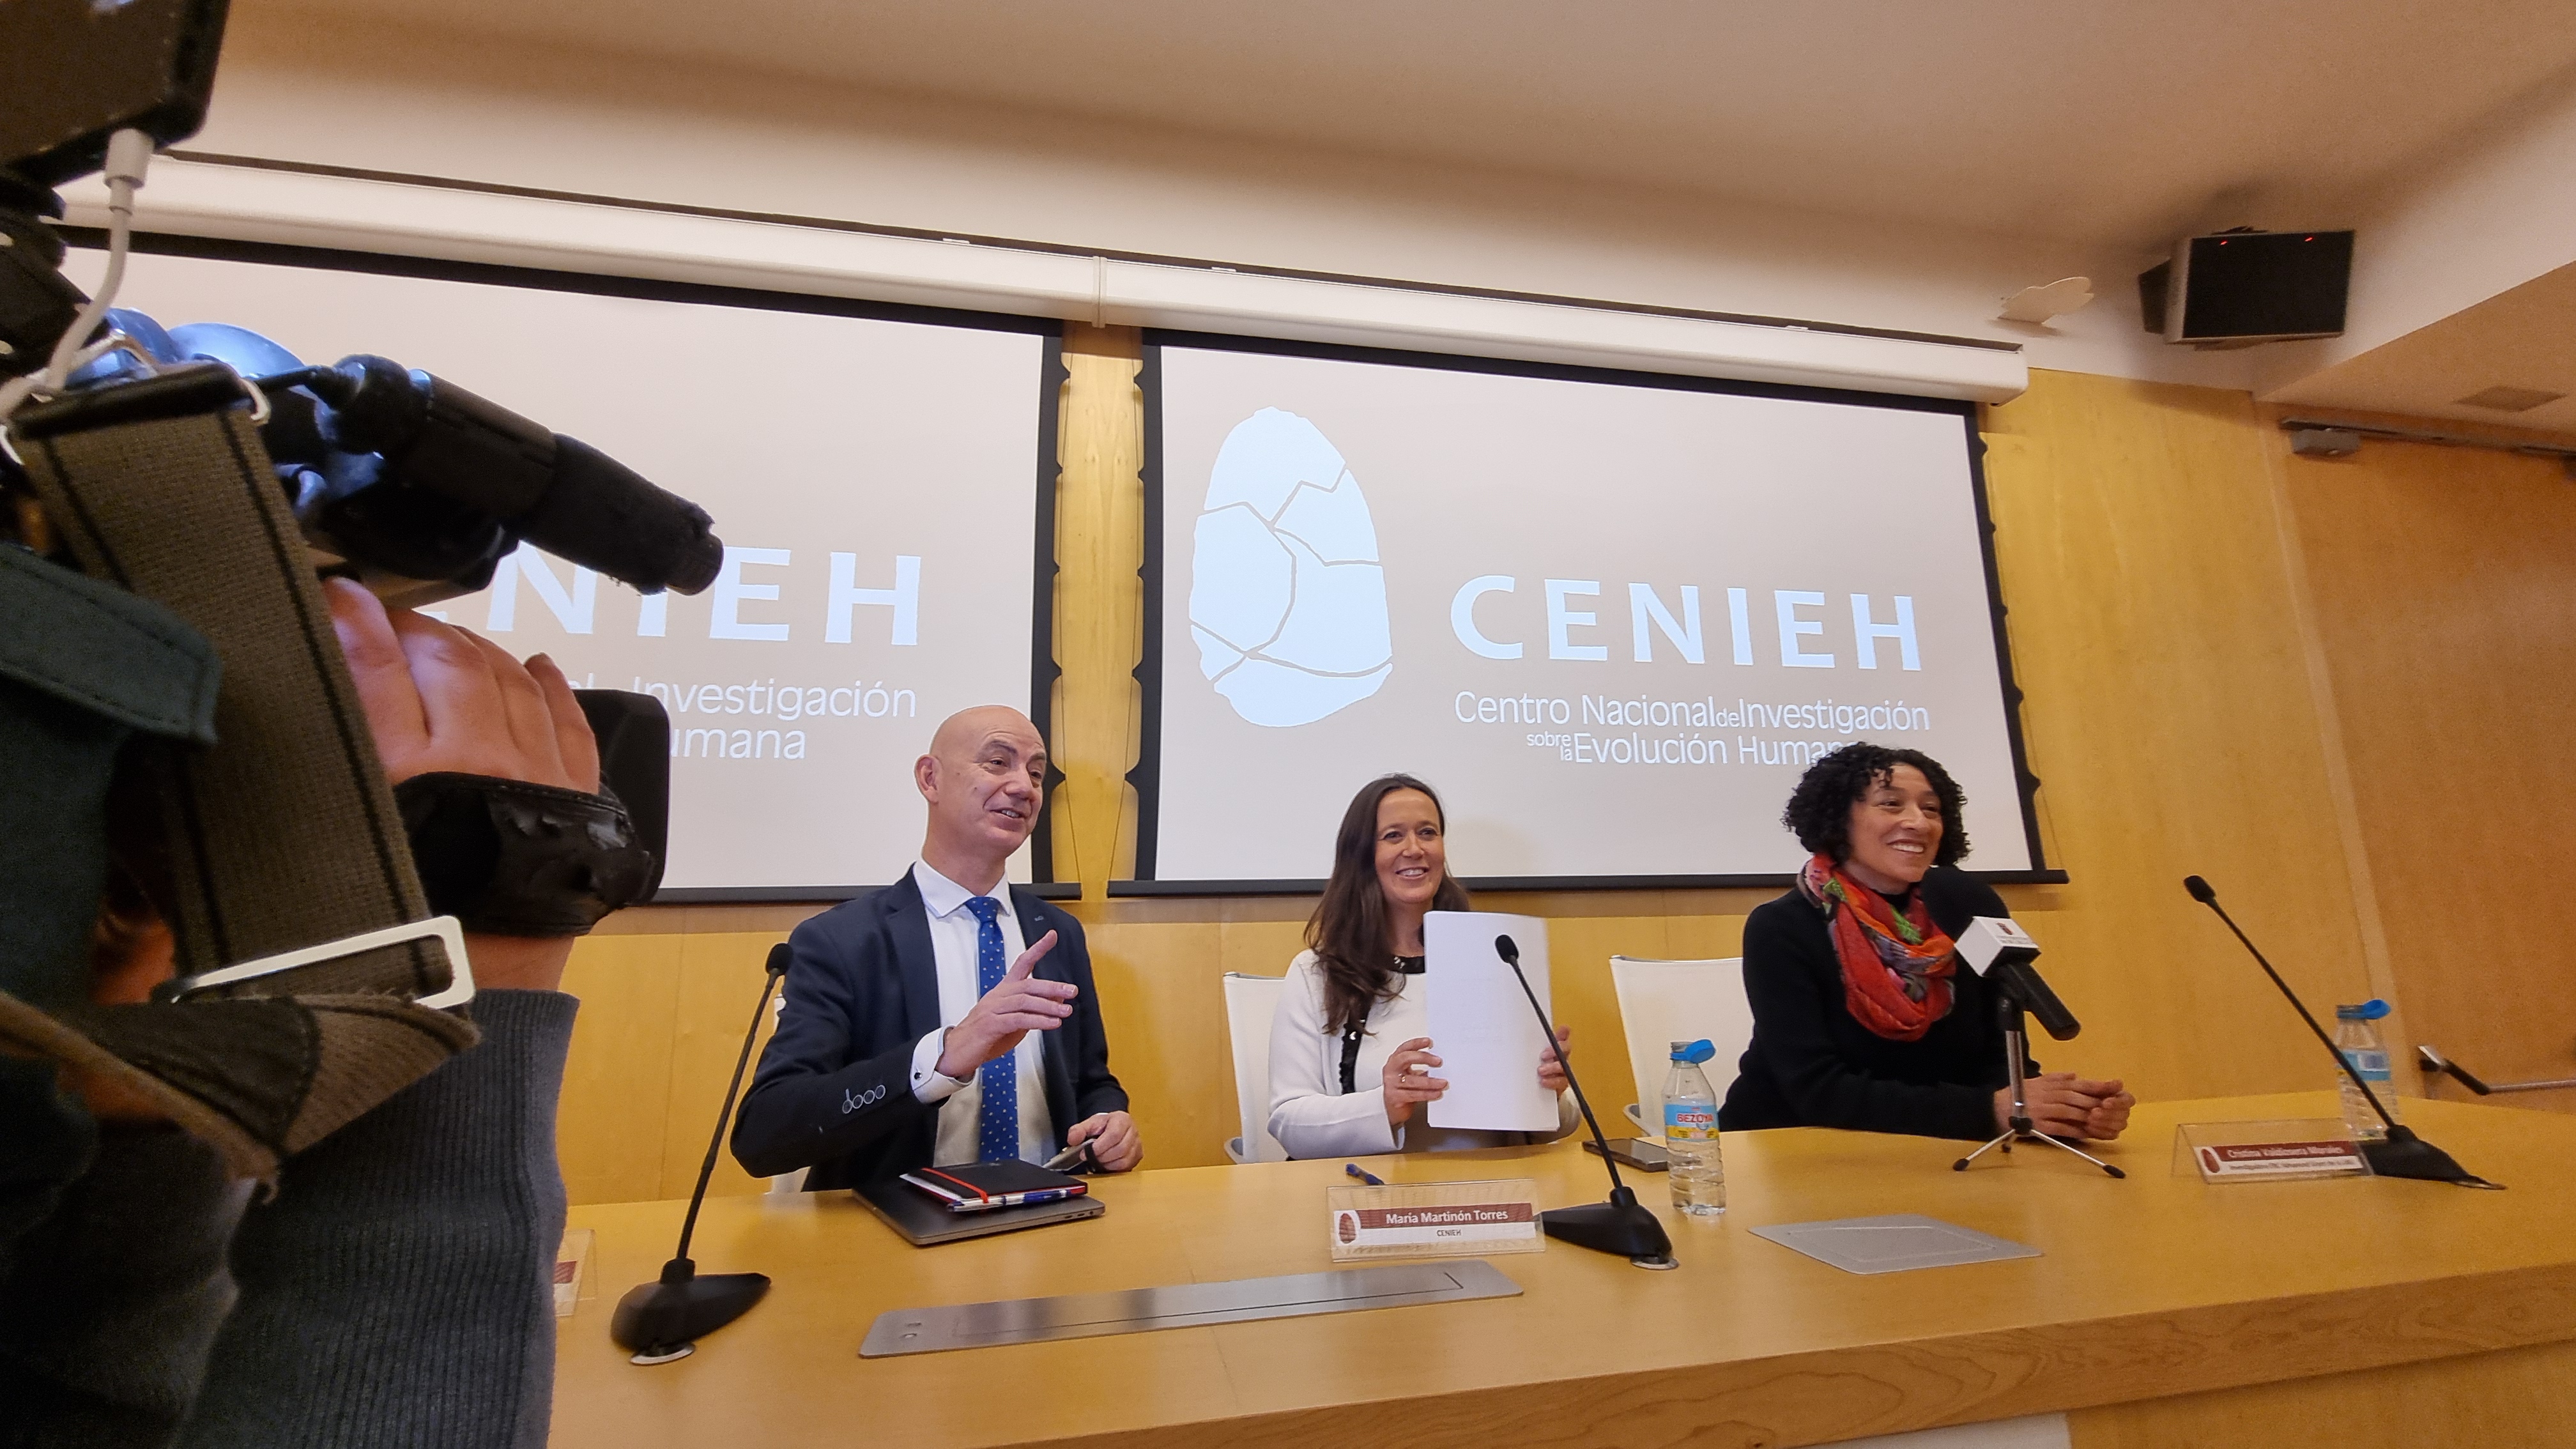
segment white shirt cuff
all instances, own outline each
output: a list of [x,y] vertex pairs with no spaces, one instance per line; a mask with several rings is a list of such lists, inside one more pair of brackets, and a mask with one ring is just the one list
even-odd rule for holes
[[911,1090],[917,1101],[926,1104],[936,1104],[963,1089],[968,1082],[946,1076],[936,1069],[943,1049],[946,1028],[927,1033],[917,1044],[913,1054],[910,1075]]

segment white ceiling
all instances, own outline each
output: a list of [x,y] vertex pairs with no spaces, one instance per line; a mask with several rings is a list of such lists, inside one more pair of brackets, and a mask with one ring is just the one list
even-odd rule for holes
[[1220,135],[1701,192],[1760,204],[2151,249],[2184,226],[2238,220],[2287,226],[2338,224],[2341,215],[2235,215],[2293,204],[2329,210],[2576,64],[2576,27],[2568,0],[1941,0],[1595,0],[1312,0],[1266,5],[1185,0],[957,0],[730,0],[721,4],[636,0],[331,0],[332,14],[723,65],[867,87]]
[[[2576,264],[2546,274],[2356,356],[2268,395],[2272,401],[2412,414],[2576,434]],[[2569,395],[2517,413],[2466,405],[2458,400],[2500,385]]]

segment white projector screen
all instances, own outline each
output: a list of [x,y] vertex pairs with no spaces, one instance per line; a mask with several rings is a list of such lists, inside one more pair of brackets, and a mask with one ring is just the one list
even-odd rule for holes
[[1418,774],[1444,795],[1453,872],[1491,887],[1766,884],[1785,880],[1802,856],[1779,816],[1808,763],[1853,740],[1915,747],[1941,761],[1965,788],[1973,870],[2005,878],[2049,878],[2031,824],[1984,532],[1972,406],[1942,401],[1176,334],[1148,334],[1148,631],[1138,870],[1126,893],[1308,889],[1327,872],[1338,818],[1360,785],[1388,770]]
[[[168,325],[221,320],[259,331],[313,364],[371,352],[448,379],[544,426],[587,442],[710,512],[728,551],[724,575],[704,594],[648,597],[528,548],[504,561],[490,588],[433,610],[521,655],[550,653],[577,685],[645,691],[666,703],[673,731],[670,849],[660,900],[836,899],[896,878],[916,855],[924,817],[909,770],[940,718],[975,703],[1010,703],[1048,724],[1059,323],[765,293],[311,250],[154,238],[131,260],[119,301]],[[1013,879],[1050,880],[1045,819],[1012,868]],[[103,254],[81,251],[69,273],[94,287]]]

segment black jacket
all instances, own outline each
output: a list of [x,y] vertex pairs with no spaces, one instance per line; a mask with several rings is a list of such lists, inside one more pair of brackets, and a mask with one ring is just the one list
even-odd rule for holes
[[[808,1167],[807,1190],[855,1187],[933,1164],[938,1106],[917,1101],[910,1086],[911,1057],[920,1038],[942,1026],[936,964],[925,904],[909,872],[901,880],[806,921],[793,932],[784,1008],[736,1120],[730,1143],[738,1163],[757,1177]],[[1108,1068],[1108,1053],[1082,927],[1071,916],[1015,886],[1011,898],[1026,942],[1056,931],[1059,940],[1033,974],[1077,987],[1072,1016],[1041,1039],[1045,1095],[1058,1149],[1069,1126],[1097,1113],[1127,1109],[1128,1098]]]
[[[1811,1125],[1982,1141],[1995,1134],[1991,1097],[2006,1081],[2003,1041],[1991,994],[1981,977],[1964,965],[1952,976],[1953,1008],[1914,1042],[1889,1040],[1867,1030],[1848,1011],[1840,966],[1824,915],[1794,889],[1751,913],[1744,934],[1743,971],[1755,1029],[1719,1117],[1722,1131]],[[1917,888],[1934,923],[1955,937],[1978,915],[2009,914],[1993,888],[1955,869],[1934,868]]]

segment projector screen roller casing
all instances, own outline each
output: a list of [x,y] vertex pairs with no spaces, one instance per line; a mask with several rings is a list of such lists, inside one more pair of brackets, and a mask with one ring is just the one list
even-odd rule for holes
[[[544,651],[580,686],[636,690],[662,700],[672,723],[670,850],[660,901],[839,899],[897,878],[916,855],[924,818],[910,770],[941,717],[974,704],[1009,703],[1048,725],[1058,323],[757,292],[251,244],[143,238],[119,301],[168,325],[223,320],[259,331],[313,364],[368,351],[438,375],[605,453],[709,511],[728,552],[719,580],[701,595],[646,595],[528,548],[504,559],[491,587],[430,609],[523,657]],[[1011,877],[1051,880],[1043,814]],[[95,251],[75,253],[74,280],[94,284]]]
[[1389,770],[1419,774],[1444,794],[1452,872],[1487,885],[1757,884],[1785,880],[1802,856],[1779,816],[1806,765],[1854,739],[1917,748],[1943,762],[1965,789],[1973,869],[2004,878],[2050,878],[2031,821],[1992,584],[1971,404],[1171,334],[1148,334],[1148,646],[1137,891],[1309,889],[1327,872],[1339,815],[1360,784]]

